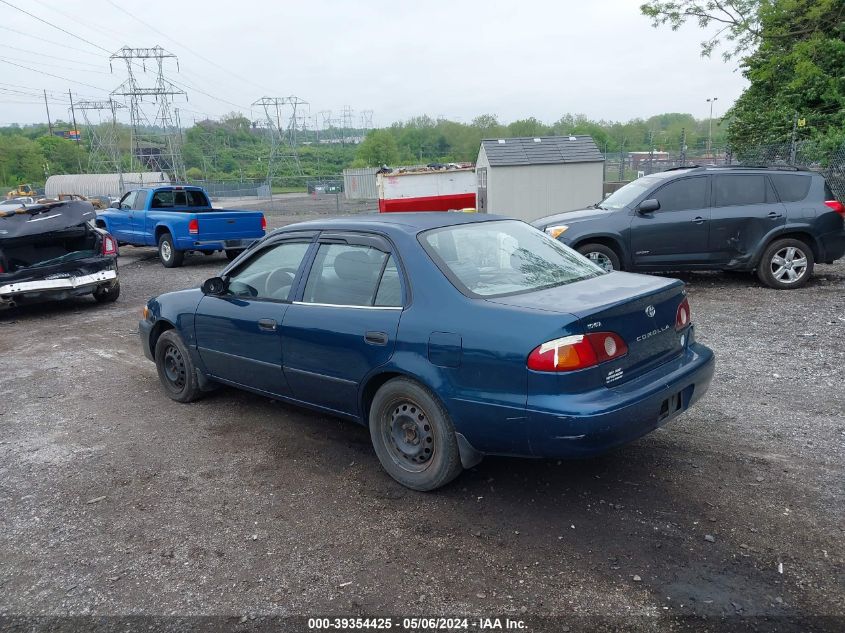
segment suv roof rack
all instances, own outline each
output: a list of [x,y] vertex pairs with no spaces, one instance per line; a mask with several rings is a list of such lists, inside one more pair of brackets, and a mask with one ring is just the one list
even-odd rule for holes
[[700,165],[694,164],[690,164],[688,165],[678,166],[665,169],[665,170],[662,171],[672,171],[686,169],[690,169],[699,168],[702,166]]
[[747,165],[737,164],[735,165],[729,165],[713,166],[710,168],[723,169],[761,169],[781,171],[810,171],[806,168],[789,165]]

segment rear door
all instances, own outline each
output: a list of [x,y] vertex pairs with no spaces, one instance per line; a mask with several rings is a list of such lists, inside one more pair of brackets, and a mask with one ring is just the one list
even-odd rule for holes
[[718,265],[727,265],[738,259],[746,259],[752,255],[760,242],[770,231],[784,225],[786,221],[786,208],[779,200],[767,174],[718,174],[713,177],[713,205],[709,241],[710,261]]
[[283,345],[284,371],[294,397],[300,400],[351,415],[358,415],[358,390],[363,379],[375,368],[386,363],[393,353],[398,326],[404,303],[404,283],[396,256],[389,242],[380,236],[363,234],[322,234],[314,260],[298,298],[286,312],[283,325]]
[[275,242],[258,250],[229,275],[228,292],[220,296],[205,295],[199,303],[195,317],[195,331],[199,355],[211,375],[239,385],[276,395],[289,396],[290,392],[282,370],[282,324],[290,304],[290,296],[298,278],[314,236],[300,236]]
[[634,263],[638,268],[659,270],[680,269],[706,262],[708,258],[708,238],[710,214],[709,193],[709,177],[703,175],[672,180],[647,196],[658,200],[660,207],[657,211],[644,214],[635,212],[630,227],[630,249]]

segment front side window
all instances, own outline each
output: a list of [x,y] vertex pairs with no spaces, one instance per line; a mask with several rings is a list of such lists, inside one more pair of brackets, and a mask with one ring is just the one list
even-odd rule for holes
[[707,177],[696,177],[682,179],[671,182],[661,188],[654,194],[654,198],[660,202],[660,211],[674,211],[709,208],[709,204],[707,200]]
[[121,210],[128,210],[133,208],[134,201],[136,197],[137,193],[136,191],[131,191],[122,198],[119,206]]
[[146,208],[146,204],[147,200],[149,194],[148,191],[138,190],[136,194],[134,201],[132,204],[132,209],[137,210],[142,210]]
[[309,247],[310,242],[285,242],[270,247],[258,252],[229,276],[227,293],[231,296],[246,298],[265,299],[281,301],[287,300],[298,270]]
[[570,283],[602,275],[605,271],[563,244],[523,222],[507,220],[459,225],[426,231],[420,235],[421,244],[442,271],[465,295],[482,297],[490,297],[522,293]]
[[321,244],[308,277],[302,301],[309,303],[365,307],[401,307],[401,286],[398,269],[392,256],[380,250],[369,246],[342,244]]

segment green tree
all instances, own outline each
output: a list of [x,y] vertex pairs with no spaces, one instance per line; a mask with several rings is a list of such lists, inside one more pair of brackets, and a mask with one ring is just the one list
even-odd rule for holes
[[399,157],[399,149],[395,137],[389,130],[371,130],[364,140],[359,146],[356,155],[357,162],[367,166],[376,166],[396,164]]

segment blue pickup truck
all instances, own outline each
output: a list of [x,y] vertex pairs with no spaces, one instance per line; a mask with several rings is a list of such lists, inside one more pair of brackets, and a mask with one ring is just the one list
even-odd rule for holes
[[195,251],[209,255],[222,250],[231,261],[253,242],[264,236],[267,223],[262,212],[213,208],[206,193],[202,188],[189,186],[163,186],[131,190],[110,208],[97,215],[96,225],[105,229],[120,243],[138,246],[157,246],[160,260],[168,268],[181,266],[186,252]]

